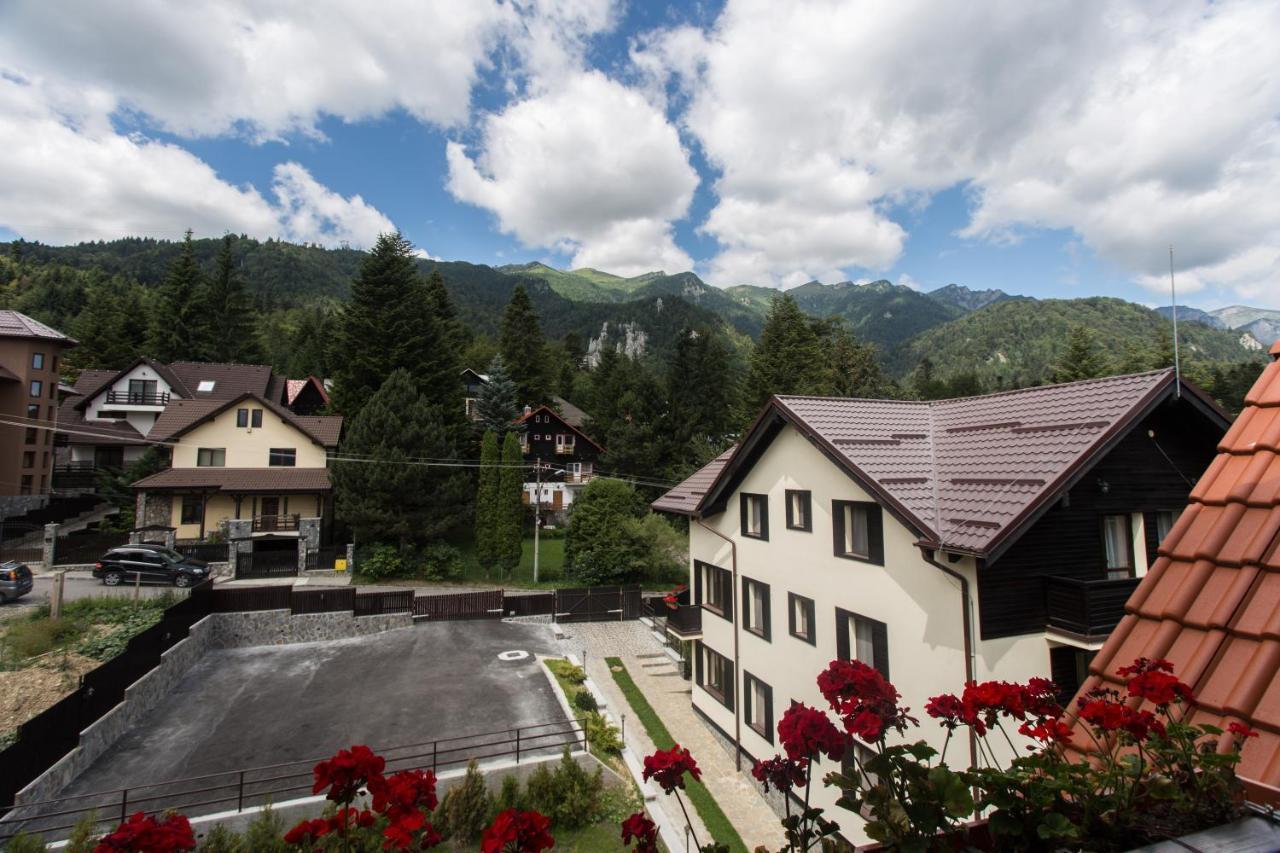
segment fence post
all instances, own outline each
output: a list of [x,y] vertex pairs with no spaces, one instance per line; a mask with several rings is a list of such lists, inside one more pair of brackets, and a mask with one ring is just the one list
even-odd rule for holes
[[515,731],[516,735],[515,758],[517,766],[520,760],[520,741],[521,731],[518,727]]
[[122,795],[120,817],[121,824],[127,819],[127,789],[122,789]]
[[239,772],[238,785],[238,791],[237,812],[243,811],[244,785],[244,771],[243,769]]
[[59,523],[49,523],[44,526],[42,559],[43,558],[46,568],[50,569],[55,565],[56,555],[56,541],[58,537]]
[[437,772],[438,741],[433,741],[432,764],[432,769],[433,773]]

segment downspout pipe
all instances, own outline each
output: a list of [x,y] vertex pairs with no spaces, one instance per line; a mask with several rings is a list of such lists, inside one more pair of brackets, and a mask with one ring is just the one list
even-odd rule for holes
[[700,517],[695,517],[693,523],[727,543],[731,550],[732,589],[731,587],[732,613],[731,621],[733,636],[734,691],[735,699],[733,704],[734,726],[735,767],[737,771],[742,771],[741,720],[741,709],[743,698],[739,689],[740,674],[739,651],[739,619],[740,611],[738,597],[739,584],[735,542],[731,539],[703,523]]
[[[936,551],[922,547],[921,552],[925,562],[957,581],[960,585],[963,634],[963,643],[965,666],[965,683],[976,681],[972,633],[970,589],[968,579],[962,574],[944,565],[935,558]],[[976,735],[970,726],[969,735],[970,766],[974,767],[978,766],[978,759]]]

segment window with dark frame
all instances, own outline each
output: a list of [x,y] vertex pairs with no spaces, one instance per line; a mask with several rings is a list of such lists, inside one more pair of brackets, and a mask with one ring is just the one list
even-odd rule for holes
[[271,448],[269,451],[268,467],[296,467],[296,448]]
[[33,479],[32,475],[21,475],[20,486],[20,495],[29,495],[32,493],[33,483]]
[[44,368],[44,361],[45,357],[44,353],[38,352],[33,352],[32,357],[32,369],[41,370]]
[[1154,518],[1154,523],[1155,539],[1157,543],[1162,542],[1168,536],[1177,520],[1180,515],[1180,511],[1174,510],[1166,510],[1164,511],[1158,511],[1153,514]]
[[812,531],[811,504],[811,491],[786,490],[785,494],[786,500],[786,525],[788,529],[807,532]]
[[839,557],[882,565],[884,560],[883,525],[880,505],[871,502],[843,501],[832,501],[834,554]]
[[29,444],[38,444],[38,430],[33,427],[27,427],[25,430],[24,443]]
[[768,540],[769,536],[768,527],[768,495],[743,493],[740,496],[741,518],[741,531],[743,536],[764,540]]
[[263,410],[256,408],[251,410],[251,424],[253,428],[261,428],[263,421]]
[[30,380],[30,396],[34,398],[38,398],[42,396],[43,392],[43,382],[40,380]]
[[1102,521],[1104,552],[1108,580],[1116,580],[1132,577],[1134,573],[1134,560],[1132,530],[1132,522],[1130,516],[1126,514],[1103,515]]
[[695,561],[695,578],[694,603],[713,613],[726,619],[733,619],[732,575],[729,570],[707,563]]
[[34,451],[24,451],[22,455],[22,467],[26,469],[34,468],[36,456]]
[[734,693],[734,671],[732,661],[711,649],[703,643],[699,642],[695,670],[696,683],[728,709],[733,711]]
[[37,404],[28,404],[26,408],[26,415],[28,419],[36,420],[40,419],[40,406]]
[[197,453],[197,467],[225,467],[225,448],[198,448]]
[[246,408],[237,409],[236,424],[238,428],[244,428],[248,426],[249,422],[249,410]]
[[772,687],[744,670],[743,681],[743,718],[748,727],[772,744],[774,739]]
[[789,632],[792,636],[816,646],[815,619],[815,600],[792,593],[788,593]]
[[180,523],[185,524],[199,524],[203,516],[203,500],[201,496],[197,495],[184,495],[182,498]]
[[742,581],[743,626],[746,631],[767,641],[771,641],[770,585],[743,576]]
[[856,660],[878,670],[887,680],[889,676],[887,638],[887,624],[857,613],[836,608],[837,658],[841,660]]

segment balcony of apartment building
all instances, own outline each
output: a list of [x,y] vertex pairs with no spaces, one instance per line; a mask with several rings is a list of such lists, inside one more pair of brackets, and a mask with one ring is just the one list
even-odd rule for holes
[[286,515],[258,515],[253,518],[252,529],[254,533],[296,533],[299,529],[300,515],[295,513]]
[[1141,579],[1136,577],[1088,580],[1057,576],[1049,576],[1044,579],[1044,606],[1046,617],[1046,630],[1052,634],[1059,634],[1074,642],[1082,642],[1090,646],[1099,646],[1116,626],[1124,615],[1125,604]]

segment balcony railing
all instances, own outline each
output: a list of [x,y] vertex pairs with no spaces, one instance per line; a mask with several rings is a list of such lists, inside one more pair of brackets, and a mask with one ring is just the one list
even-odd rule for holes
[[564,444],[555,446],[555,453],[558,455],[572,455],[576,449],[576,445],[572,444],[562,445]]
[[266,516],[256,516],[253,520],[253,532],[286,532],[298,530],[300,517],[297,513],[292,515]]
[[575,473],[566,471],[564,477],[565,484],[584,484],[594,479],[594,472],[587,472]]
[[1064,577],[1053,576],[1045,578],[1044,597],[1047,627],[1086,637],[1106,636],[1123,617],[1125,604],[1139,582],[1140,578],[1125,578],[1113,580],[1080,580]]
[[149,406],[167,406],[170,401],[170,394],[166,392],[145,393],[141,392],[129,392],[107,391],[106,404]]
[[702,630],[702,610],[700,606],[685,604],[680,604],[674,609],[667,608],[667,626],[669,631],[683,637],[701,636]]

